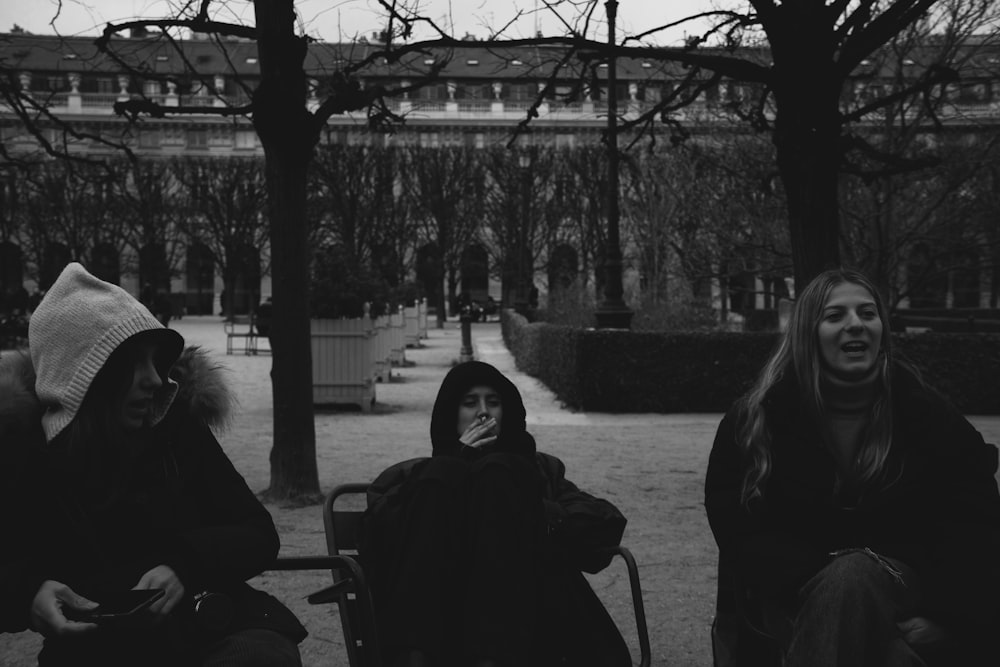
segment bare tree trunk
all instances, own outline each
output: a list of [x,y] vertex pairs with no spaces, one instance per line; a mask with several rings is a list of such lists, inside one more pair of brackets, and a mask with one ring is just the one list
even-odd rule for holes
[[253,120],[265,152],[273,285],[272,372],[274,440],[270,456],[271,476],[267,497],[312,500],[320,496],[315,450],[315,431],[313,410],[309,310],[309,250],[306,211],[306,176],[318,138],[313,117],[305,108],[306,82],[303,65],[307,42],[295,35],[293,0],[255,0],[261,75],[261,82],[254,95],[256,110]]
[[790,237],[797,294],[814,277],[826,269],[840,265],[838,177],[841,156],[839,107],[841,79],[835,71],[833,56],[828,47],[830,29],[821,11],[787,13],[784,19],[795,23],[769,31],[776,74],[775,96],[777,107],[774,136],[778,168],[787,198]]

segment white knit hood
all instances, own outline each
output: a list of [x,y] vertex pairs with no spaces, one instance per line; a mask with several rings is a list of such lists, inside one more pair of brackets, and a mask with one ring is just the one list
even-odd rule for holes
[[[175,361],[183,346],[183,338],[176,331],[166,328],[138,301],[122,288],[99,279],[89,273],[79,263],[69,263],[62,272],[31,316],[28,331],[29,350],[36,374],[35,391],[45,410],[42,420],[46,441],[51,442],[75,417],[91,384],[114,350],[132,336],[145,332],[155,332],[170,364]],[[166,378],[168,367],[160,370],[164,383],[154,400],[151,418],[154,424],[165,416],[177,391],[177,383]]]

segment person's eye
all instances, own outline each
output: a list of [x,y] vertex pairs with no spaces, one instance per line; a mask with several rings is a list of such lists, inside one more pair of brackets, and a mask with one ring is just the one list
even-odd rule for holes
[[842,314],[838,311],[831,311],[824,316],[824,320],[832,322],[839,320]]
[[865,319],[876,319],[878,316],[877,311],[873,309],[867,309],[861,312],[861,317]]
[[500,399],[498,398],[491,398],[487,400],[487,405],[490,407],[500,407],[501,403]]

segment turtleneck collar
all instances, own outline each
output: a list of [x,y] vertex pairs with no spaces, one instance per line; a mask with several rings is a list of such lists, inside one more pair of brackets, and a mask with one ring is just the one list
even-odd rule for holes
[[875,364],[868,374],[857,379],[849,380],[835,375],[825,370],[821,373],[820,382],[820,388],[824,403],[828,410],[834,413],[845,414],[857,414],[867,412],[875,400],[879,377],[879,364]]

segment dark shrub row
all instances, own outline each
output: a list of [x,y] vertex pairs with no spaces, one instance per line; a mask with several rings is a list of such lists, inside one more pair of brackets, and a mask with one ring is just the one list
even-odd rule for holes
[[[775,333],[696,333],[638,332],[583,329],[529,322],[511,311],[504,311],[502,319],[504,339],[520,370],[541,380],[569,407],[589,411],[612,412],[723,412],[750,386],[777,340]],[[894,335],[899,352],[919,369],[927,381],[952,399],[967,414],[1000,414],[1000,336],[925,333]]]

